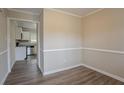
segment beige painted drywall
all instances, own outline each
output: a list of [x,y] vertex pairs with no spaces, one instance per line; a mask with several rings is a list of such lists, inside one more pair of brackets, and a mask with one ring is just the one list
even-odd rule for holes
[[44,9],[44,49],[53,49],[70,48],[77,48],[82,46],[82,35],[81,37],[82,29],[82,22],[81,18],[80,18],[73,16],[67,15],[63,13],[52,11],[54,10]]
[[[83,22],[84,41],[83,47],[94,48],[100,49],[115,50],[120,51],[124,51],[124,41],[123,43],[124,35],[124,9],[104,9],[96,13],[83,18],[82,20]],[[93,51],[89,50],[85,50],[84,55],[84,59],[83,63],[94,67],[112,74],[123,77],[124,79],[124,55],[110,53],[104,52]]]
[[[71,48],[76,47],[74,48],[82,47],[100,49],[115,50],[120,51],[124,51],[124,46],[123,42],[124,36],[124,25],[123,27],[124,21],[123,17],[124,15],[124,9],[104,9],[91,15],[85,17],[81,19],[76,17],[67,15],[62,13],[53,11],[51,10],[45,9],[44,12],[44,50],[55,49]],[[123,61],[124,55],[109,53],[111,52],[104,52],[87,50],[83,50],[77,51],[70,50],[68,51],[52,51],[44,52],[44,68],[45,72],[53,72],[63,68],[70,67],[74,65],[80,64],[80,62],[86,65],[91,66],[104,71],[108,73],[116,75],[121,77],[124,78],[124,68],[123,70],[124,65]]]
[[[43,38],[44,50],[59,49],[75,48],[79,48],[81,47],[83,42],[82,41],[82,22],[81,18],[69,15],[62,13],[47,9],[44,9],[44,18],[43,23],[44,21],[43,28]],[[82,59],[82,50],[69,50],[67,51],[60,51],[44,52],[44,73],[48,73],[52,72],[66,68],[74,66],[80,64]]]
[[8,64],[7,61],[8,63],[7,56],[7,17],[4,9],[3,8],[3,12],[0,12],[0,84],[3,84],[8,72]]
[[85,32],[84,33],[85,39],[84,46],[86,47],[99,48],[106,49],[117,50],[121,51],[122,49],[124,52],[124,44],[122,40],[124,39],[124,18],[123,20],[124,13],[124,9],[103,9],[103,10],[94,14],[84,18],[83,20],[84,24],[84,28]]

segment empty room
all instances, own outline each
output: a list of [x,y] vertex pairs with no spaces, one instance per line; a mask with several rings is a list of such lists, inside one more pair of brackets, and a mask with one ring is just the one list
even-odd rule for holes
[[3,85],[124,85],[124,46],[123,42],[124,36],[124,8],[0,8],[0,84]]

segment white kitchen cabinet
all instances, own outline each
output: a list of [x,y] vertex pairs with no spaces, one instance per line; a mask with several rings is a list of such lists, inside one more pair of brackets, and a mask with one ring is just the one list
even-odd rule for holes
[[25,46],[23,47],[16,47],[16,61],[23,60],[26,58],[26,47]]
[[21,27],[17,27],[16,34],[16,38],[17,40],[21,40],[21,36],[22,28]]
[[22,35],[22,40],[30,40],[30,32],[24,32],[23,30]]

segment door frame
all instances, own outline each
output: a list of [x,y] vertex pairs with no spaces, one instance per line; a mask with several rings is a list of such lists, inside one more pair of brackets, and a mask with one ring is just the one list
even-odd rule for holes
[[8,57],[8,72],[11,72],[12,67],[10,65],[10,28],[9,30],[10,24],[10,20],[19,21],[25,21],[35,23],[37,24],[37,56],[38,54],[37,58],[38,66],[41,72],[42,72],[41,63],[40,64],[41,60],[40,57],[41,59],[40,54],[41,48],[40,47],[41,43],[40,45],[40,35],[41,37],[40,32],[40,21],[29,20],[25,19],[17,18],[7,17],[7,43]]

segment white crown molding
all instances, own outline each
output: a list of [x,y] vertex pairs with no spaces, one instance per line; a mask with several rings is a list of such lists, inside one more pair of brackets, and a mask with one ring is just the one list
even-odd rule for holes
[[[73,13],[67,12],[66,12],[62,10],[51,8],[46,8],[44,9],[50,10],[61,13],[66,14],[71,16],[80,17],[78,18],[83,18],[96,13],[104,9],[105,8],[95,10],[83,16],[80,16]],[[34,13],[26,11],[20,10],[9,8],[8,9],[8,10],[22,13],[33,15],[40,15],[42,13],[37,14],[39,13]]]
[[98,9],[91,12],[86,15],[82,16],[82,18],[84,18],[91,15],[101,11],[105,8],[100,8],[102,9]]
[[[61,13],[73,16],[81,18],[83,18],[96,13],[99,12],[105,8],[95,10],[83,16],[80,16],[73,13],[67,12],[66,12],[62,10],[51,8],[44,8],[50,10]],[[38,14],[39,13],[34,13],[26,11],[20,10],[9,8],[8,9],[8,10],[22,13],[34,15],[40,15],[40,13]]]
[[40,13],[38,14],[39,13],[34,13],[27,11],[19,10],[10,8],[6,8],[10,11],[11,11],[23,13],[33,15],[40,15]]
[[46,9],[58,12],[69,15],[81,18],[83,18],[96,13],[101,11],[105,8],[98,9],[91,12],[83,16],[80,16],[73,13],[66,12],[62,10],[51,8],[44,8]]
[[45,9],[57,12],[62,13],[68,15],[77,17],[82,18],[82,16],[77,15],[73,13],[66,12],[58,9],[50,8],[45,8]]

